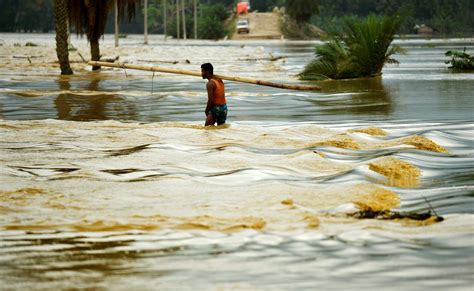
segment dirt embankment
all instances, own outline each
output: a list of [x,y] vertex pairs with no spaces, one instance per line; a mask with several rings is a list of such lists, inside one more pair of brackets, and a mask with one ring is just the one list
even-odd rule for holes
[[254,39],[281,39],[283,35],[280,29],[280,14],[272,12],[264,13],[257,12],[253,12],[246,15],[240,15],[238,19],[249,19],[249,28],[250,32],[248,34],[244,33],[238,34],[236,31],[233,35],[231,39],[237,40]]

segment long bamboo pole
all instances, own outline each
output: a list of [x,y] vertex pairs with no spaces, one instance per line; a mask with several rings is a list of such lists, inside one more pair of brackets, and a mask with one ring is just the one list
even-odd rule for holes
[[[196,71],[183,70],[179,69],[174,69],[155,66],[145,66],[128,64],[93,61],[89,61],[88,64],[92,66],[99,66],[129,69],[158,72],[187,75],[201,77],[201,73]],[[279,88],[283,89],[298,90],[303,90],[312,91],[321,90],[322,88],[318,86],[314,86],[291,84],[287,84],[275,83],[266,81],[243,77],[239,77],[219,75],[214,75],[221,79],[226,80],[247,83],[259,85]]]

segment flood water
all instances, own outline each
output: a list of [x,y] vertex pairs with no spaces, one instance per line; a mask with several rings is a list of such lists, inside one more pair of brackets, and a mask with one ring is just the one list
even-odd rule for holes
[[[474,279],[474,73],[452,72],[444,62],[447,49],[474,51],[474,39],[397,39],[408,53],[394,56],[401,64],[384,67],[382,78],[317,82],[324,90],[316,92],[298,92],[225,81],[229,110],[228,125],[214,129],[204,128],[205,82],[201,78],[118,69],[105,69],[96,73],[80,62],[79,52],[88,59],[87,41],[73,38],[77,51],[69,52],[75,74],[69,77],[59,77],[54,47],[54,35],[0,34],[0,246],[0,285],[2,289],[121,289],[264,290],[349,289],[472,290]],[[165,41],[153,35],[148,46],[141,45],[141,35],[121,39],[121,47],[114,48],[111,36],[106,36],[101,48],[104,56],[120,56],[120,61],[145,65],[149,64],[199,71],[201,63],[212,62],[217,74],[242,76],[284,83],[302,83],[294,76],[312,59],[315,42],[265,41],[243,42]],[[350,215],[360,210],[430,213],[444,217],[444,221],[403,219],[357,219]],[[24,47],[26,41],[33,41],[38,47]],[[272,62],[270,56],[285,56]]]

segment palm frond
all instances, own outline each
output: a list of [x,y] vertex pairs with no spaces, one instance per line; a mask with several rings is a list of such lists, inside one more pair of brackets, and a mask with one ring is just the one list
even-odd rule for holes
[[69,21],[74,28],[75,28],[78,35],[86,34],[89,40],[98,39],[104,34],[106,24],[109,11],[113,9],[117,2],[119,18],[122,18],[127,11],[128,22],[135,16],[136,5],[137,6],[140,0],[68,0],[69,17]]

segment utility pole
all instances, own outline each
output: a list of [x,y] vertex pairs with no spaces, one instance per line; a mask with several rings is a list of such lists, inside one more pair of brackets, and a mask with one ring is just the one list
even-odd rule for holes
[[164,21],[164,39],[166,42],[167,34],[167,7],[166,9],[167,1],[169,0],[162,0],[163,2],[164,10],[163,14],[164,13],[163,17]]
[[180,37],[180,9],[179,0],[176,0],[176,11],[177,27],[177,38],[179,41]]
[[119,45],[119,29],[118,12],[118,1],[115,1],[115,23],[115,37],[114,35],[115,43],[115,47],[118,47]]
[[194,39],[197,39],[197,0],[194,0]]
[[148,28],[147,19],[148,21],[147,17],[148,13],[147,8],[148,4],[148,0],[144,0],[144,44],[148,44]]
[[186,26],[185,15],[185,1],[187,0],[181,0],[182,6],[182,13],[183,29],[183,39],[186,40],[187,38]]

